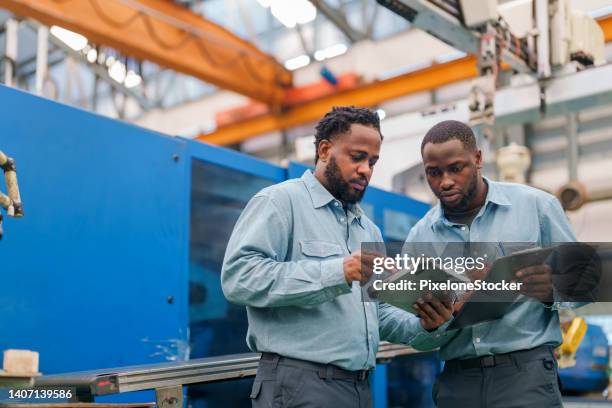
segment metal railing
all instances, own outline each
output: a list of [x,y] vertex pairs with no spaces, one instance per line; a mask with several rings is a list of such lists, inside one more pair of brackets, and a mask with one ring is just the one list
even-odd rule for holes
[[[94,402],[94,397],[127,392],[149,390],[156,390],[157,401],[158,407],[181,407],[183,396],[182,387],[186,385],[225,381],[246,378],[255,376],[261,354],[255,353],[238,354],[203,358],[180,362],[173,362],[132,366],[44,376],[34,378],[34,387],[75,388],[74,400],[84,402]],[[377,361],[381,363],[387,362],[395,357],[417,353],[412,347],[381,342],[377,356]]]

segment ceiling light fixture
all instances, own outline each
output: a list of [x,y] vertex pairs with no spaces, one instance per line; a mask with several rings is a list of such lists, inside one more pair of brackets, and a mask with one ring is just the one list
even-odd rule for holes
[[294,70],[307,66],[310,62],[310,57],[306,55],[300,55],[300,56],[287,60],[284,65],[289,70]]
[[76,51],[81,51],[88,43],[88,39],[82,35],[63,28],[58,26],[51,26],[50,33],[71,48]]

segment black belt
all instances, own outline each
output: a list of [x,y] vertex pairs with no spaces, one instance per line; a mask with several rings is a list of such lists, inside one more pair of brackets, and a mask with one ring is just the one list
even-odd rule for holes
[[284,357],[274,353],[262,353],[261,360],[268,362],[277,362],[278,364],[315,371],[317,372],[320,378],[325,379],[350,380],[362,381],[367,379],[369,376],[370,370],[362,370],[352,371],[340,368],[331,364],[325,364],[306,361],[292,358]]
[[450,367],[458,367],[462,369],[485,368],[494,367],[501,364],[510,364],[515,362],[515,360],[519,362],[525,362],[547,357],[553,358],[552,348],[549,346],[541,346],[528,350],[522,350],[504,354],[490,355],[467,359],[462,360],[456,359],[447,361],[446,363]]

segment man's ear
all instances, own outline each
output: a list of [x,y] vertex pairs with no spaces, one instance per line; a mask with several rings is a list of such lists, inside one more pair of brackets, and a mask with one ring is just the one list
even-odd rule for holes
[[482,163],[482,152],[479,148],[475,153],[476,165],[477,169],[480,170],[481,170],[483,166]]
[[332,147],[332,144],[330,140],[322,140],[319,142],[318,149],[318,154],[319,160],[325,162],[329,159],[331,147]]

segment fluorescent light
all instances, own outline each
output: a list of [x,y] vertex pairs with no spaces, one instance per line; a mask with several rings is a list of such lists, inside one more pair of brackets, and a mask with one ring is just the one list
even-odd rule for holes
[[109,56],[105,61],[105,65],[109,68],[115,64],[116,60],[113,56]]
[[467,54],[464,52],[456,51],[440,55],[434,58],[434,62],[441,64],[459,59],[465,57]]
[[300,55],[300,56],[287,60],[284,65],[289,70],[294,70],[307,66],[310,62],[310,57],[306,55]]
[[317,50],[314,54],[315,59],[318,61],[322,61],[326,59],[332,58],[344,54],[348,49],[345,44],[339,43],[326,48],[321,50]]
[[271,4],[271,0],[257,0],[257,1],[261,6],[265,8],[269,8]]
[[344,44],[340,43],[327,48],[326,51],[326,56],[327,58],[331,58],[344,54],[347,50],[347,46]]
[[141,76],[130,70],[130,71],[127,72],[124,83],[127,88],[132,88],[137,86],[141,84],[142,80]]
[[294,12],[296,16],[296,20],[298,24],[304,24],[308,23],[312,21],[316,18],[317,10],[313,4],[306,0],[301,0],[303,1],[296,2],[296,9]]
[[52,26],[50,30],[51,34],[58,39],[63,42],[75,51],[79,51],[83,49],[88,43],[88,39],[82,35],[68,30],[58,26]]
[[515,7],[530,3],[532,3],[532,0],[515,0],[499,5],[498,8],[500,10],[504,10]]
[[273,16],[279,20],[282,24],[288,28],[293,28],[298,24],[305,24],[312,21],[316,18],[317,10],[315,6],[307,0],[295,0],[291,1],[283,0],[269,0],[270,6],[270,10]]
[[381,110],[380,108],[376,110],[377,115],[378,113],[379,118],[381,121],[385,119],[386,117],[386,113],[382,108]]
[[126,78],[126,68],[124,64],[118,61],[116,61],[109,67],[108,72],[111,78],[120,83],[123,83]]
[[87,59],[90,63],[94,63],[97,59],[98,55],[97,50],[92,48],[87,53]]
[[297,20],[295,12],[295,5],[290,2],[284,1],[278,1],[274,0],[271,5],[271,11],[272,15],[284,25],[288,28],[293,28],[297,25]]

